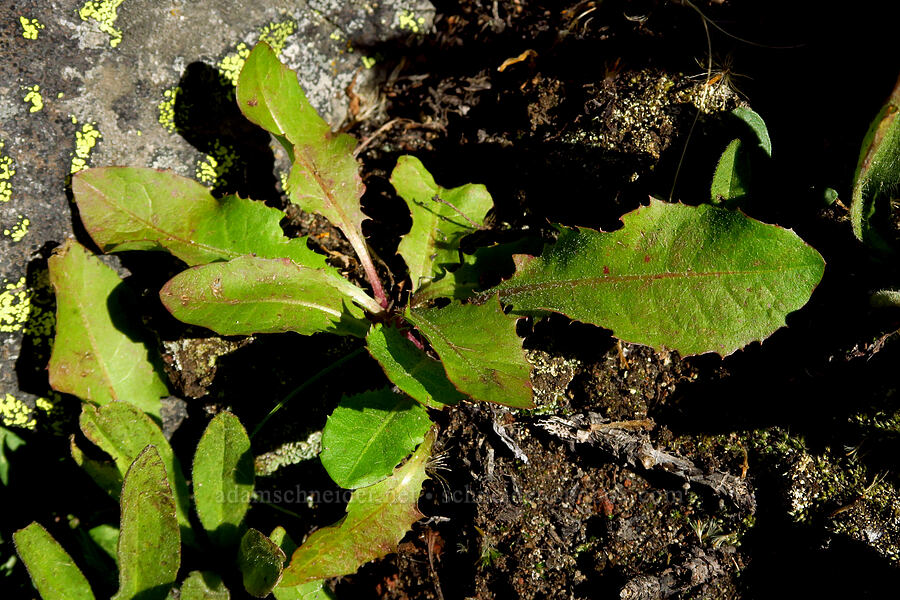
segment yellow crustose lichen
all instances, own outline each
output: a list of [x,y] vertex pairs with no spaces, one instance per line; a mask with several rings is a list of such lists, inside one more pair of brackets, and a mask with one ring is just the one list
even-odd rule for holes
[[23,32],[22,34],[25,39],[34,40],[38,39],[38,34],[40,30],[44,29],[44,25],[42,24],[35,18],[30,19],[20,15],[19,19]]
[[23,97],[24,102],[29,103],[32,105],[29,109],[29,113],[39,112],[44,107],[42,96],[40,92],[40,88],[39,84],[24,88],[28,90],[26,95]]
[[280,22],[274,22],[267,25],[260,31],[260,40],[268,43],[276,54],[280,54],[286,43],[287,38],[296,31],[297,27],[293,20],[287,20]]
[[4,396],[0,397],[0,419],[4,426],[28,429],[34,429],[36,426],[36,421],[33,410],[26,404],[8,393]]
[[11,201],[12,189],[10,181],[15,172],[11,158],[2,154],[2,150],[4,146],[4,142],[0,141],[0,203],[5,203]]
[[[251,50],[245,43],[241,42],[236,46],[234,51],[227,54],[217,65],[220,74],[233,85],[237,85],[239,74]],[[287,37],[296,32],[296,25],[291,19],[286,21],[270,23],[261,29],[259,40],[268,43],[277,55],[282,51],[286,43]]]
[[[74,174],[87,168],[87,164],[94,147],[101,136],[100,132],[91,123],[87,123],[82,126],[81,130],[76,131],[76,140],[75,155],[71,162],[70,173]],[[73,117],[73,123],[77,122]]]
[[235,51],[228,54],[216,65],[221,75],[233,85],[237,85],[239,74],[246,60],[250,53],[250,48],[243,42],[237,45]]
[[227,183],[226,177],[235,164],[237,155],[233,147],[221,144],[217,139],[214,143],[213,152],[207,155],[206,158],[198,162],[195,175],[198,180],[206,185],[211,187],[217,184],[223,184]]
[[117,10],[124,0],[88,0],[78,11],[79,16],[83,21],[94,20],[99,24],[99,29],[110,36],[110,46],[114,48],[122,41],[123,32],[115,28],[115,22],[117,18]]
[[30,225],[30,220],[20,215],[19,220],[16,225],[9,229],[4,229],[3,234],[8,237],[9,237],[15,242],[21,241],[27,233]]
[[31,303],[31,295],[27,290],[25,277],[21,277],[16,283],[6,283],[4,291],[0,292],[0,332],[8,333],[21,330],[29,318]]
[[398,15],[398,25],[401,30],[409,30],[415,33],[420,33],[422,27],[425,23],[425,19],[422,17],[416,17],[411,11],[404,11]]
[[164,100],[158,104],[158,110],[159,112],[158,121],[169,133],[174,133],[176,128],[175,119],[175,105],[178,97],[182,90],[180,86],[164,90]]

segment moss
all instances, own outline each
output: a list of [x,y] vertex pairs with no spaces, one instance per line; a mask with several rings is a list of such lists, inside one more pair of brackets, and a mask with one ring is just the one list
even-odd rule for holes
[[[815,526],[823,522],[826,529],[834,534],[844,536],[868,546],[892,561],[900,562],[900,493],[894,485],[878,474],[873,474],[858,458],[855,452],[836,452],[829,447],[818,453],[811,452],[801,436],[792,435],[780,427],[743,434],[740,439],[755,457],[754,462],[766,463],[766,468],[780,474],[785,487],[783,492],[790,517],[798,523]],[[854,415],[849,422],[879,430],[894,433],[898,423],[896,413],[888,411],[870,415]],[[746,527],[752,527],[754,523],[748,522]]]
[[616,99],[611,113],[595,117],[590,127],[567,133],[562,139],[568,143],[592,146],[608,150],[625,151],[645,154],[657,160],[672,140],[676,125],[677,107],[686,104],[691,104],[705,114],[729,110],[739,103],[738,95],[726,84],[706,85],[705,81],[681,87],[684,78],[651,70],[643,70],[616,76]]

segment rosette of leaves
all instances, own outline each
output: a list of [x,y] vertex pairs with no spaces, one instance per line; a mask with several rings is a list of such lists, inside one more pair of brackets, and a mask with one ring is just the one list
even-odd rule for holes
[[[689,354],[713,352],[726,355],[783,327],[787,314],[804,306],[824,272],[822,257],[790,230],[756,221],[739,212],[711,205],[689,206],[656,201],[623,217],[623,228],[612,233],[559,227],[558,240],[536,255],[513,255],[512,246],[496,246],[462,254],[462,238],[482,228],[494,202],[483,185],[441,188],[417,158],[400,157],[390,181],[411,212],[412,226],[397,248],[408,268],[410,302],[400,303],[399,290],[386,289],[378,275],[361,226],[366,217],[360,205],[364,190],[351,136],[333,132],[309,104],[295,74],[263,42],[251,51],[240,75],[236,96],[241,112],[283,145],[293,164],[285,185],[290,202],[328,219],[348,239],[367,277],[367,290],[346,280],[302,239],[287,239],[277,224],[284,214],[252,200],[230,196],[215,198],[202,185],[167,172],[113,167],[85,170],[73,176],[74,197],[87,232],[102,251],[141,250],[167,251],[188,265],[159,291],[162,302],[177,319],[230,336],[273,332],[326,333],[359,337],[392,385],[342,399],[323,431],[322,463],[338,485],[355,491],[344,520],[316,532],[295,551],[277,591],[353,572],[359,565],[392,550],[419,513],[414,505],[425,476],[424,466],[433,441],[429,412],[467,399],[526,409],[533,406],[529,367],[515,329],[518,318],[558,313],[612,330],[620,339]],[[515,275],[491,289],[483,289],[484,274],[499,265],[515,266]]]

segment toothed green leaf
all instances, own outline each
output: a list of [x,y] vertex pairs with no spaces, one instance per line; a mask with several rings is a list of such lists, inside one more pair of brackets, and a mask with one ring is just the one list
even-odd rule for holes
[[574,319],[612,329],[614,336],[626,341],[676,350],[685,355],[715,352],[725,356],[755,340],[763,340],[785,324],[785,315],[804,306],[824,273],[823,257],[790,230],[756,221],[737,211],[702,205],[696,207],[653,201],[623,217],[624,228],[608,234],[588,229],[562,230],[558,240],[538,258],[520,257],[516,275],[497,287],[502,301],[519,314],[562,313]]
[[[335,600],[334,596],[326,586],[324,580],[317,580],[295,586],[287,587],[279,584],[272,592],[277,600]],[[283,527],[277,526],[269,536],[289,557],[296,550],[297,546]]]
[[432,424],[424,407],[405,395],[395,393],[388,388],[343,397],[335,410],[329,417],[322,434],[323,449],[320,455],[321,462],[335,483],[346,489],[356,489],[370,485],[390,476],[395,466],[421,443]]
[[353,154],[357,142],[351,135],[333,132],[327,123],[320,117],[309,103],[298,81],[296,73],[281,63],[276,54],[266,43],[262,42],[255,46],[248,57],[240,74],[236,93],[239,108],[250,121],[262,127],[286,143],[292,154],[293,163],[286,186],[291,201],[306,211],[322,215],[343,232],[368,272],[374,270],[361,229],[362,221],[367,218],[361,210],[360,201],[365,188],[359,175],[359,166]]
[[104,167],[85,170],[73,175],[72,185],[74,197],[86,229],[104,252],[132,250],[165,250],[192,266],[252,254],[267,258],[289,258],[301,265],[317,268],[327,268],[325,258],[307,247],[306,238],[292,239],[286,238],[278,222],[285,216],[281,211],[256,201],[229,196],[219,199],[212,196],[208,188],[193,180],[170,172],[146,168],[124,167]]
[[391,182],[400,197],[404,199],[411,213],[412,225],[410,232],[402,237],[398,249],[407,264],[414,291],[423,283],[438,277],[448,265],[459,264],[459,244],[463,237],[483,226],[486,214],[494,206],[491,197],[483,185],[469,184],[450,189],[438,186],[431,175],[417,158],[410,156],[400,156],[391,176]]
[[477,401],[486,401],[519,408],[529,408],[533,406],[530,378],[530,365],[525,358],[521,339],[516,334],[516,316],[505,315],[495,295],[482,305],[464,304],[454,302],[443,308],[408,308],[406,316],[429,341],[443,364],[448,378],[459,391]]
[[160,398],[168,395],[168,388],[156,371],[148,356],[148,346],[139,341],[144,335],[135,325],[137,318],[131,293],[114,271],[89,254],[81,245],[70,239],[48,261],[50,277],[56,295],[57,309],[56,333],[48,369],[50,384],[55,390],[75,395],[83,400],[102,405],[115,400],[127,401],[159,419],[161,403]]
[[448,298],[463,301],[469,298],[476,292],[496,284],[502,279],[511,276],[514,271],[513,255],[518,254],[531,254],[540,252],[543,244],[537,238],[525,238],[517,241],[486,247],[477,248],[473,254],[462,254],[462,264],[454,271],[446,271],[436,280],[423,284],[412,297],[411,302],[413,306],[423,305],[438,298]]
[[184,322],[209,328],[222,335],[243,335],[292,331],[306,335],[323,332],[364,337],[368,327],[363,311],[353,302],[374,303],[363,291],[347,281],[321,270],[299,266],[286,259],[266,259],[246,256],[227,262],[194,267],[179,274],[165,284],[160,293],[161,301],[175,317]]
[[28,570],[32,580],[43,600],[94,600],[94,596],[88,582],[70,556],[42,526],[35,522],[12,534],[17,552]]
[[121,499],[121,519],[117,553],[119,569],[119,589],[112,600],[165,600],[175,581],[181,558],[181,547],[178,521],[176,517],[175,500],[168,482],[166,466],[155,446],[149,445],[137,456],[125,475]]
[[423,405],[435,408],[440,408],[457,403],[465,398],[447,378],[443,365],[418,348],[397,328],[378,324],[369,331],[366,338],[368,352],[377,360],[392,383]]
[[285,570],[280,586],[287,588],[320,580],[354,573],[364,564],[395,551],[399,542],[414,523],[422,517],[417,505],[426,473],[425,469],[434,440],[434,433],[430,432],[414,454],[388,478],[374,485],[354,491],[348,504],[346,515],[335,524],[313,532],[301,546],[294,551],[290,564]]

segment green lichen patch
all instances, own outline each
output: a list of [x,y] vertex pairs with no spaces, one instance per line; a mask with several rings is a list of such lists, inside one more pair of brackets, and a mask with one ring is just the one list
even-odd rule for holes
[[255,471],[258,476],[267,476],[272,475],[282,468],[303,462],[317,457],[322,448],[322,430],[310,433],[305,440],[294,441],[285,443],[272,451],[261,454],[255,458]]
[[533,397],[536,408],[527,412],[533,415],[543,415],[548,414],[563,415],[568,414],[571,410],[566,394],[569,383],[573,380],[580,363],[577,359],[567,359],[560,356],[556,356],[541,350],[526,350],[526,358],[532,366],[531,377],[533,392]]

